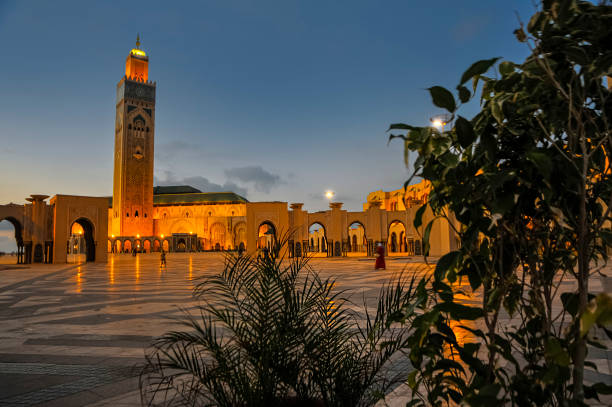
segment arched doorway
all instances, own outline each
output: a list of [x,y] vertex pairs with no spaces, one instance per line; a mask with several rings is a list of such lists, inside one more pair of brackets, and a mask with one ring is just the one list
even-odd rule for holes
[[356,256],[367,255],[367,241],[364,226],[359,222],[354,222],[349,225],[348,230],[348,254]]
[[159,240],[155,239],[157,240],[154,240],[153,245],[153,251],[155,252],[159,252],[160,250],[160,244]]
[[164,239],[162,245],[163,250],[166,252],[170,251],[169,250],[170,244],[169,246],[169,241],[166,239]]
[[130,240],[126,240],[125,242],[124,240],[123,251],[125,253],[130,253],[132,249],[132,243]]
[[387,252],[390,254],[398,253],[402,253],[406,251],[406,244],[405,239],[406,233],[406,229],[402,221],[395,220],[390,223],[388,232],[387,247]]
[[186,242],[184,238],[180,238],[177,243],[177,248],[176,246],[177,252],[185,252],[186,250]]
[[215,251],[223,250],[225,243],[225,234],[226,230],[223,224],[217,222],[210,226],[210,231],[211,241],[211,245]]
[[327,239],[325,227],[320,223],[316,222],[311,224],[309,228],[309,239],[311,243],[309,250],[312,254],[316,256],[327,255]]
[[113,246],[111,240],[108,240],[107,247],[107,253],[112,253]]
[[71,226],[71,230],[68,247],[68,260],[74,262],[91,262],[95,261],[95,253],[94,230],[93,224],[87,218],[78,218]]
[[144,240],[143,245],[143,249],[145,253],[150,253],[151,251],[151,242],[147,239],[148,240]]
[[22,227],[19,221],[12,217],[8,217],[0,221],[0,247],[0,252],[4,254],[0,257],[0,262],[16,264],[24,263],[24,248],[22,236]]
[[244,251],[246,244],[246,224],[243,222],[239,222],[234,228],[234,247],[239,249],[240,251]]
[[266,248],[270,252],[273,250],[277,239],[275,226],[269,221],[265,221],[260,224],[258,229],[257,248],[262,249]]
[[134,243],[134,248],[136,251],[137,252],[141,252],[142,250],[142,245],[140,239],[137,239]]
[[115,253],[121,253],[122,249],[122,245],[120,240],[116,240],[115,243]]

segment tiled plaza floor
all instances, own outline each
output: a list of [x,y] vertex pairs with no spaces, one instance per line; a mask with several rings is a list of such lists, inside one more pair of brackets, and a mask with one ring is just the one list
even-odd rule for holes
[[[190,310],[195,304],[190,294],[197,278],[221,271],[223,256],[214,253],[188,254],[170,253],[166,272],[159,269],[159,255],[113,255],[107,264],[17,266],[13,267],[0,266],[0,406],[42,405],[47,406],[140,406],[138,387],[139,364],[143,361],[144,350],[152,339],[173,327],[172,317],[181,315],[181,309]],[[374,259],[341,258],[337,259],[313,259],[310,264],[324,276],[336,276],[338,287],[354,293],[358,304],[364,297],[369,305],[373,305],[382,284],[394,274],[407,267],[409,271],[425,272],[428,267],[417,259],[396,258],[388,259],[386,271],[373,271]],[[590,354],[600,371],[587,373],[594,380],[612,382],[610,374],[610,350]],[[392,405],[401,405],[405,400],[402,388],[397,388]],[[592,285],[595,292],[603,290],[598,280]]]

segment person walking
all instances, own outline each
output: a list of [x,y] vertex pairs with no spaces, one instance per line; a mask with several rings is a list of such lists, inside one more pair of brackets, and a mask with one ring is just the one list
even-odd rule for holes
[[166,258],[166,254],[164,250],[162,249],[161,248],[160,263],[160,268],[166,268],[167,270]]
[[379,243],[376,250],[376,255],[375,270],[382,269],[386,269],[385,259],[384,257],[385,251],[383,245]]

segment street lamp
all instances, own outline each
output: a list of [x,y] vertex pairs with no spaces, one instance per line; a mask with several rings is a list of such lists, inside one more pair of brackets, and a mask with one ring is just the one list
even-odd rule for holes
[[441,132],[445,131],[444,130],[445,125],[449,123],[452,119],[453,116],[449,114],[443,114],[445,115],[440,115],[430,118],[430,123],[431,121],[432,126],[439,130]]

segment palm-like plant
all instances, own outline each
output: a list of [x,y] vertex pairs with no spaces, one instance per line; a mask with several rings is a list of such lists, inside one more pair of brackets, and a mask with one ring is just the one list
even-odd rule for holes
[[[363,317],[349,310],[343,291],[334,290],[335,280],[322,278],[308,266],[308,259],[301,258],[285,259],[281,256],[259,259],[229,254],[221,274],[206,278],[195,288],[195,296],[201,300],[198,316],[186,314],[181,322],[186,329],[169,332],[157,339],[147,358],[146,368],[141,376],[142,401],[148,404],[242,406],[301,405],[345,406],[369,405],[382,398],[394,381],[386,367],[405,345],[406,329],[386,322],[409,303],[415,291],[414,278],[407,280],[400,278],[382,288],[375,316],[371,316],[366,307]],[[358,323],[361,317],[364,322],[363,327]]]

